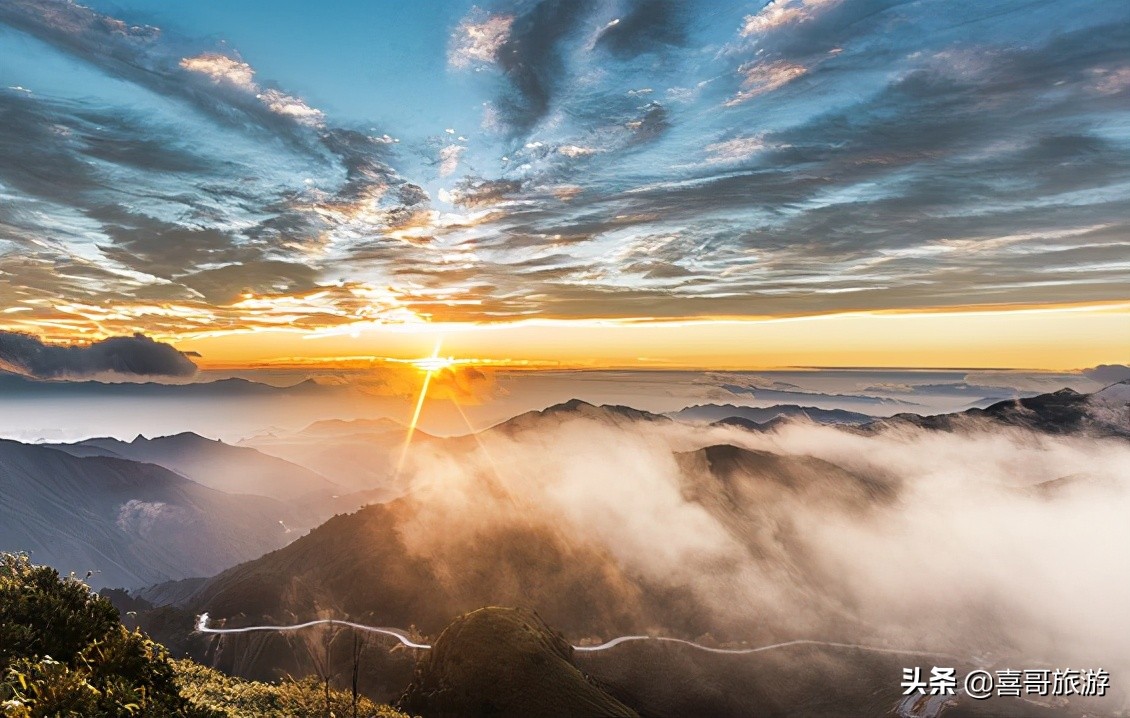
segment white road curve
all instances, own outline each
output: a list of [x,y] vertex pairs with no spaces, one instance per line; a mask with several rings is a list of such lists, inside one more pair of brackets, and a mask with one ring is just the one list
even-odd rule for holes
[[[959,657],[941,653],[897,649],[867,645],[804,639],[795,640],[751,648],[721,648],[703,645],[688,640],[670,637],[642,635],[619,636],[599,645],[573,646],[574,650],[580,652],[595,652],[607,650],[628,642],[648,641],[678,643],[709,653],[740,655],[751,654],[794,646],[809,645],[853,649],[900,655],[960,659]],[[324,619],[289,625],[264,625],[235,628],[210,628],[208,613],[203,613],[197,619],[196,630],[202,633],[215,634],[228,634],[270,631],[295,631],[321,624],[336,624],[392,637],[409,648],[428,650],[432,645],[414,642],[403,629],[387,627],[377,627],[336,619]]]
[[852,649],[900,655],[930,657],[939,657],[957,659],[958,657],[942,653],[897,649],[875,646],[808,639],[799,639],[757,647],[745,648],[722,648],[707,646],[683,639],[661,636],[634,635],[618,637],[599,645],[585,646],[574,646],[574,650],[584,652],[603,651],[624,643],[636,641],[651,641],[676,643],[686,645],[705,652],[737,655],[752,654],[794,646],[807,645]]
[[336,619],[324,619],[289,625],[263,625],[235,628],[209,628],[209,615],[205,612],[198,617],[195,630],[202,633],[213,634],[230,634],[256,632],[278,632],[295,631],[322,624],[330,624],[346,626],[360,630],[389,636],[394,638],[407,647],[417,649],[430,649],[432,645],[419,643],[412,640],[405,631],[396,628],[386,627],[377,627]]

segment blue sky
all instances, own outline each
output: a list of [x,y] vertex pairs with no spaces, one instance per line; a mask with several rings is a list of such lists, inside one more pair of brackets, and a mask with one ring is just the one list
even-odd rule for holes
[[147,330],[164,335],[221,328],[429,319],[488,321],[524,318],[767,316],[861,310],[1125,300],[1130,268],[1130,5],[1116,2],[820,0],[679,3],[660,0],[496,2],[188,2],[9,0],[0,11],[0,304],[45,332]]
[[474,6],[470,3],[435,0],[409,3],[387,2],[338,2],[327,5],[298,0],[274,2],[229,2],[217,1],[158,3],[136,0],[132,2],[96,2],[89,5],[108,14],[174,30],[184,38],[222,43],[248,61],[262,77],[273,79],[341,121],[365,126],[390,125],[417,136],[439,133],[460,117],[465,123],[477,123],[481,98],[460,74],[447,72],[446,48],[453,24]]

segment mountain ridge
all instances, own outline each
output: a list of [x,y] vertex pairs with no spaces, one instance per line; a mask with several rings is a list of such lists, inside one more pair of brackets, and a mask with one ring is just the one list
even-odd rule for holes
[[107,455],[161,466],[208,487],[230,493],[259,495],[286,501],[307,497],[324,499],[345,491],[329,479],[305,467],[245,446],[237,446],[187,431],[176,434],[147,438],[139,434],[129,442],[110,437],[96,437],[73,443],[44,445],[78,456]]
[[816,407],[791,404],[783,404],[766,407],[753,407],[730,404],[699,404],[689,406],[667,415],[680,420],[710,423],[715,423],[729,419],[743,419],[762,424],[780,418],[803,418],[819,423],[859,424],[873,421],[875,417],[867,414],[840,409],[823,409]]
[[186,398],[195,396],[229,398],[233,396],[289,396],[333,391],[336,387],[321,384],[313,379],[307,379],[292,385],[281,387],[237,377],[198,382],[168,383],[151,381],[141,382],[111,382],[88,379],[67,380],[63,379],[38,379],[0,369],[0,391],[5,398],[17,397],[32,398],[40,396],[88,396],[141,398],[148,397],[169,397]]
[[98,572],[98,584],[139,587],[170,579],[212,574],[221,569],[286,544],[288,537],[280,521],[292,520],[290,508],[269,498],[227,494],[204,486],[162,467],[113,457],[78,457],[53,448],[0,439],[0,489],[6,500],[0,503],[0,549],[32,551],[37,560],[45,560],[65,570]]

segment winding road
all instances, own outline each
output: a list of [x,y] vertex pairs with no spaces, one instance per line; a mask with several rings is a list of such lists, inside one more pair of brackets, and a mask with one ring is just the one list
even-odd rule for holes
[[[677,643],[710,653],[740,655],[751,654],[795,646],[808,645],[853,649],[899,655],[946,658],[960,660],[960,657],[942,653],[897,649],[868,645],[806,639],[800,639],[750,648],[721,648],[703,645],[692,641],[672,637],[641,635],[628,635],[618,637],[597,645],[574,645],[573,650],[580,652],[594,652],[608,650],[628,642],[648,641]],[[270,631],[295,631],[322,624],[340,625],[393,637],[406,647],[427,650],[432,645],[414,642],[404,630],[390,627],[377,627],[336,619],[321,619],[298,624],[282,625],[261,625],[236,628],[213,628],[209,626],[209,615],[205,613],[198,617],[195,629],[199,632],[210,634],[229,634]]]
[[394,638],[407,647],[417,649],[430,649],[431,645],[414,642],[405,631],[396,628],[386,627],[377,627],[336,619],[324,619],[289,625],[264,625],[235,628],[223,628],[219,629],[209,627],[209,616],[206,612],[198,617],[195,630],[202,633],[213,634],[230,634],[256,632],[278,632],[295,631],[321,624],[330,624],[346,626],[360,630],[389,636]]
[[[898,649],[867,645],[808,639],[799,639],[750,648],[721,648],[704,645],[683,639],[661,636],[637,635],[627,635],[614,638],[604,643],[593,645],[572,646],[576,652],[596,652],[608,650],[629,642],[647,641],[676,643],[709,653],[737,655],[746,655],[797,646],[810,645],[868,651],[888,654],[947,659],[961,661],[960,657],[943,653]],[[427,650],[433,646],[413,641],[404,630],[390,627],[377,627],[336,619],[324,619],[289,625],[263,625],[235,628],[213,628],[209,626],[209,617],[206,612],[199,616],[195,627],[198,632],[210,634],[232,634],[271,631],[295,631],[323,624],[347,626],[355,629],[390,636],[408,648]],[[937,718],[956,700],[951,696],[920,696],[916,694],[904,698],[897,707],[896,715],[907,718]]]

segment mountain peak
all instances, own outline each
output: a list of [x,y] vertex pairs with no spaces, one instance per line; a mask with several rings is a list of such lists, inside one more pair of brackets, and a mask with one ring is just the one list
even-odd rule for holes
[[668,417],[627,406],[606,404],[596,405],[577,398],[573,398],[567,401],[550,406],[539,412],[530,412],[537,415],[546,416],[569,414],[578,414],[587,416],[606,415],[610,414],[627,419],[649,421],[669,421]]
[[385,417],[378,418],[332,419],[323,419],[312,422],[296,433],[311,435],[357,433],[380,431],[405,431],[408,427],[393,419]]
[[136,435],[130,444],[135,446],[158,443],[169,444],[191,444],[206,443],[210,444],[219,443],[223,443],[218,440],[211,439],[191,431],[184,431],[178,433],[151,437],[147,437],[143,434]]
[[595,408],[595,405],[578,398],[573,398],[565,402],[551,407],[549,409],[559,408],[563,410],[575,410],[587,407]]

